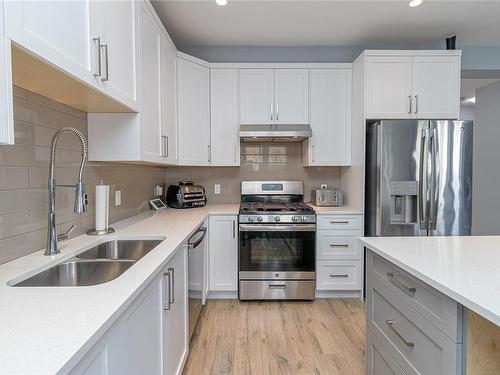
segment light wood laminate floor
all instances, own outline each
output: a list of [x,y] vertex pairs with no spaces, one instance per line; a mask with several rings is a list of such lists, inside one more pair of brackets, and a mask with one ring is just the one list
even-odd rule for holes
[[184,369],[184,375],[218,374],[253,374],[257,375],[266,374],[343,374],[364,374],[365,328],[365,315],[364,304],[358,300],[342,299],[320,299],[313,302],[241,302],[237,300],[225,300],[209,301],[201,315],[192,339],[190,353]]

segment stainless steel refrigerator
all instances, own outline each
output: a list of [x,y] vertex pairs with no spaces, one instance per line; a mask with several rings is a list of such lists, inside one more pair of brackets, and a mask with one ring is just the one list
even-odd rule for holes
[[406,120],[386,120],[369,125],[367,129],[365,231],[366,236],[426,236],[449,235],[471,235],[473,125],[471,121]]

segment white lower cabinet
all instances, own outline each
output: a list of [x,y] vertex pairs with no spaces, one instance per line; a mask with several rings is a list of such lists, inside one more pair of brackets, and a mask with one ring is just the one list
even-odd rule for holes
[[87,375],[104,374],[180,374],[188,353],[187,262],[187,245],[183,244],[161,272],[153,280],[105,334],[73,369],[70,373]]
[[238,217],[235,215],[221,215],[219,216],[211,216],[209,224],[210,231],[209,236],[209,258],[210,280],[210,292],[225,291],[231,291],[233,292],[238,290]]
[[316,287],[318,291],[336,293],[342,293],[346,296],[350,295],[360,297],[362,293],[363,281],[363,258],[362,249],[359,245],[357,239],[363,235],[362,227],[362,215],[337,215],[317,214],[317,221],[316,246]]

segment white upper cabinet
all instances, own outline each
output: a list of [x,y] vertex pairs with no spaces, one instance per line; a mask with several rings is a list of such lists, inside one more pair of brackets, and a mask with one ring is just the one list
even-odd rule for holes
[[24,49],[47,62],[71,76],[104,93],[133,110],[138,110],[137,93],[137,54],[136,49],[137,9],[138,3],[130,0],[124,1],[22,1],[5,1],[5,35]]
[[390,51],[390,56],[386,53],[382,56],[370,55],[366,57],[366,110],[365,114],[367,119],[455,119],[459,117],[460,94],[460,51],[451,54],[447,51],[440,52],[432,51],[427,55],[423,52],[415,51],[413,56],[406,51],[398,55],[398,51]]
[[206,166],[210,165],[210,107],[209,68],[199,64],[179,58],[177,64],[178,72],[178,133],[179,155],[179,164],[183,165]]
[[167,33],[164,30],[160,42],[160,59],[161,65],[160,69],[161,85],[161,118],[163,154],[166,162],[170,164],[175,164],[178,160],[177,135],[177,115],[176,117],[177,105],[176,97],[177,91],[177,49]]
[[241,124],[269,124],[274,123],[274,69],[240,69],[240,80]]
[[414,106],[413,110],[415,118],[430,119],[453,119],[459,117],[460,105],[460,59],[453,56],[423,56],[413,58],[413,84]]
[[275,124],[305,124],[309,123],[309,96],[308,69],[277,69],[275,72]]
[[351,164],[351,83],[352,69],[311,69],[310,74],[311,100],[311,119],[312,137],[303,142],[303,158],[304,166],[345,166]]
[[139,12],[139,30],[140,52],[140,73],[141,109],[140,114],[142,155],[145,160],[153,161],[159,158],[163,157],[163,145],[161,119],[162,106],[161,99],[161,85],[162,81],[160,65],[161,63],[160,48],[162,33],[156,22],[150,9],[142,3]]
[[14,144],[14,132],[13,109],[13,98],[12,77],[11,54],[10,40],[6,39],[4,33],[4,21],[3,6],[0,6],[0,144]]
[[411,103],[412,99],[412,57],[378,56],[371,56],[367,58],[366,67],[366,117],[370,119],[406,119],[412,117]]
[[211,120],[211,166],[239,166],[240,147],[238,116],[238,69],[211,69]]
[[309,118],[308,69],[246,69],[240,69],[240,100],[241,124],[305,124],[309,123]]
[[90,30],[93,34],[101,37],[101,82],[104,86],[106,92],[110,95],[131,106],[137,102],[137,72],[138,58],[136,36],[138,2],[129,0],[125,1],[102,1],[98,2],[101,8],[100,17],[101,15],[102,25],[96,25],[96,30]]

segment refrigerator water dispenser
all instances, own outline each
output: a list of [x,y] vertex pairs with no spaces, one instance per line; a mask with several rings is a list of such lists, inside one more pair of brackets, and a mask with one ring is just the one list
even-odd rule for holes
[[417,201],[418,181],[390,181],[390,224],[413,224],[417,223]]

